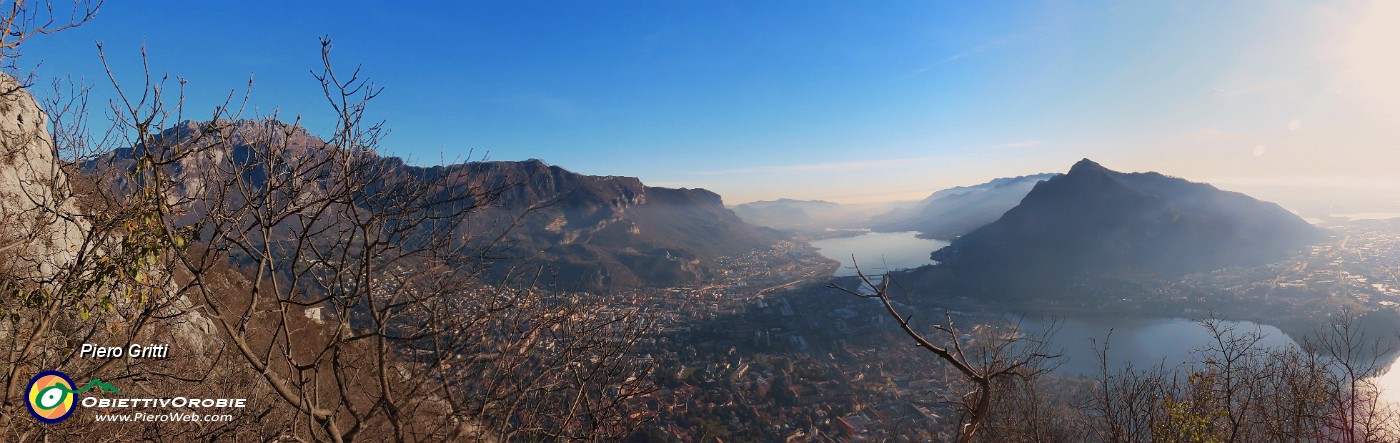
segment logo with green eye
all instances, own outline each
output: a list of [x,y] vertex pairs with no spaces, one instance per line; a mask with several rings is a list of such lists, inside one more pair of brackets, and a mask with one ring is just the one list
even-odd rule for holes
[[65,374],[58,371],[49,370],[41,372],[32,378],[26,390],[26,404],[34,417],[43,423],[54,424],[63,421],[72,415],[78,402],[78,395],[91,389],[97,387],[106,392],[119,393],[114,387],[98,379],[94,379],[81,389],[75,389],[73,381]]

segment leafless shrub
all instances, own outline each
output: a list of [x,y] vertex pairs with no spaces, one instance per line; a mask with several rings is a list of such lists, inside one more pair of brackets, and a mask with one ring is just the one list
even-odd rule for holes
[[1097,378],[1097,388],[1085,405],[1098,440],[1120,442],[1143,441],[1307,441],[1352,442],[1392,441],[1397,435],[1397,417],[1393,407],[1382,402],[1372,379],[1381,368],[1379,356],[1387,354],[1385,342],[1366,339],[1354,313],[1343,312],[1331,320],[1328,326],[1302,342],[1301,346],[1269,347],[1262,344],[1263,334],[1259,330],[1239,331],[1238,327],[1211,318],[1201,322],[1210,333],[1213,341],[1199,353],[1197,364],[1172,370],[1162,368],[1111,370],[1107,365],[1107,344],[1098,351],[1102,372]]
[[[944,322],[932,326],[941,336],[931,340],[919,333],[911,324],[913,316],[900,313],[889,296],[890,275],[885,274],[877,285],[859,267],[852,259],[862,286],[858,288],[845,288],[832,283],[831,287],[861,298],[880,300],[888,312],[917,346],[932,353],[957,370],[970,387],[961,392],[958,442],[972,441],[986,425],[1002,395],[1012,391],[1026,394],[1025,389],[1034,389],[1036,378],[1053,370],[1053,360],[1060,355],[1048,352],[1046,337],[1027,337],[1019,327],[1003,328],[983,325],[975,331],[964,331],[955,326],[951,315],[945,312]],[[1033,412],[1039,403],[1036,395],[1032,394],[1024,398],[1032,403],[1022,411]]]
[[[651,322],[636,312],[523,284],[490,284],[478,277],[495,262],[500,226],[492,221],[485,237],[471,222],[513,184],[489,184],[468,165],[418,169],[377,154],[384,125],[366,120],[365,108],[380,90],[355,71],[344,77],[331,68],[329,39],[324,41],[320,82],[338,122],[325,138],[315,138],[294,122],[240,119],[243,103],[235,93],[195,124],[184,114],[184,80],[148,74],[133,88],[107,72],[117,94],[106,109],[114,126],[102,132],[88,128],[88,86],[55,83],[45,118],[31,118],[30,125],[50,124],[52,137],[22,141],[42,148],[43,159],[9,156],[38,185],[21,188],[23,213],[3,214],[5,225],[32,227],[0,230],[0,292],[0,357],[5,358],[0,433],[8,441],[72,437],[97,431],[114,440],[237,439],[339,441],[499,441],[559,439],[607,441],[623,437],[642,417],[629,414],[628,402],[649,391],[649,367],[627,357]],[[124,390],[156,396],[171,393],[244,396],[250,401],[229,423],[106,425],[79,418],[54,428],[27,421],[21,390],[27,376],[43,369],[60,369],[81,380],[96,375],[123,383]],[[0,40],[0,59],[11,64],[21,41],[88,21],[96,4],[64,25],[17,2]],[[85,342],[119,345],[176,340],[189,351],[164,361],[78,359],[74,347]],[[29,99],[21,83],[13,82],[6,100]],[[15,130],[4,137],[32,137],[43,132]],[[56,242],[53,226],[73,226]]]

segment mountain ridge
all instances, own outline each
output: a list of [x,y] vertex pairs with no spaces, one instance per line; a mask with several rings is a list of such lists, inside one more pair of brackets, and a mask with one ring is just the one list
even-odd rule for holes
[[1073,165],[1067,173],[1036,184],[1022,201],[995,221],[973,231],[930,255],[946,269],[953,270],[956,279],[975,287],[1021,294],[1061,287],[1086,276],[1131,275],[1170,277],[1227,267],[1253,265],[1280,259],[1321,237],[1321,231],[1276,204],[1155,172],[1129,173],[1115,172],[1085,158]]
[[1008,210],[1017,205],[1036,183],[1061,174],[1043,173],[1013,177],[998,178],[982,184],[955,187],[936,191],[911,208],[889,212],[873,218],[871,229],[880,232],[918,231],[921,238],[953,239],[994,221]]
[[[637,177],[584,175],[538,160],[465,162],[447,165],[415,166],[398,157],[365,151],[369,167],[383,169],[381,186],[413,178],[456,177],[449,186],[476,186],[490,194],[491,202],[473,213],[473,237],[501,244],[499,269],[541,266],[548,281],[560,289],[589,291],[697,284],[713,276],[718,257],[740,255],[754,249],[769,247],[776,239],[743,222],[723,205],[722,196],[701,188],[676,189],[647,186]],[[233,144],[227,155],[216,158],[191,158],[172,165],[174,172],[218,169],[221,164],[258,161],[258,155],[247,144],[272,139],[283,149],[297,151],[312,143],[326,143],[297,126],[274,120],[241,120],[212,122],[181,122],[154,136],[155,145],[177,145],[198,135]],[[202,174],[189,174],[179,191],[189,198],[204,191]],[[140,148],[125,148],[111,153],[105,161],[132,163]],[[257,177],[267,174],[261,166],[243,172]]]

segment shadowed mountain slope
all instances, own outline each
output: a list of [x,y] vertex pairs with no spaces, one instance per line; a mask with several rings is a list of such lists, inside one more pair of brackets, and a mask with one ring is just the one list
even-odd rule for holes
[[932,255],[963,284],[1013,294],[1050,290],[1070,280],[1095,275],[1142,275],[1168,277],[1234,266],[1249,266],[1277,260],[1321,238],[1321,231],[1278,205],[1210,186],[1154,173],[1119,173],[1086,159],[1075,164],[1068,173],[1036,184],[1023,200],[996,221],[975,230]]
[[[362,167],[377,171],[368,190],[401,188],[404,184],[448,178],[441,195],[467,195],[487,204],[471,212],[461,235],[490,250],[494,274],[510,268],[540,269],[543,282],[567,290],[603,290],[702,283],[711,277],[717,258],[769,247],[776,239],[745,223],[724,206],[719,195],[703,189],[675,189],[646,186],[636,177],[583,175],[538,160],[474,162],[424,167],[411,165],[400,159],[366,151]],[[198,199],[226,171],[237,171],[256,183],[286,165],[263,165],[268,156],[258,150],[275,149],[290,151],[286,157],[302,163],[317,161],[301,153],[309,146],[326,143],[301,129],[273,120],[212,123],[183,122],[153,137],[152,146],[175,146],[190,138],[207,143],[228,143],[227,154],[187,158],[169,166],[172,173],[184,178],[179,192],[186,198]],[[140,147],[118,150],[102,161],[134,165]],[[332,187],[337,179],[329,174],[319,177],[322,189]]]

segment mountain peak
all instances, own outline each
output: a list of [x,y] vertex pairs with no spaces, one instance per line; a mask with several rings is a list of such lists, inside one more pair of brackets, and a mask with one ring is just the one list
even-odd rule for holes
[[1117,173],[1086,159],[1076,163],[1068,174],[1039,183],[1014,207],[992,223],[976,229],[933,254],[935,259],[962,274],[969,288],[991,289],[995,293],[1024,295],[1064,290],[1068,296],[1080,279],[1115,278],[1119,276],[1153,276],[1165,278],[1235,266],[1252,266],[1283,259],[1319,238],[1319,232],[1302,219],[1275,204],[1156,173]]
[[1108,171],[1103,166],[1087,158],[1083,158],[1072,166],[1069,172],[1070,174],[1091,172],[1098,171]]

